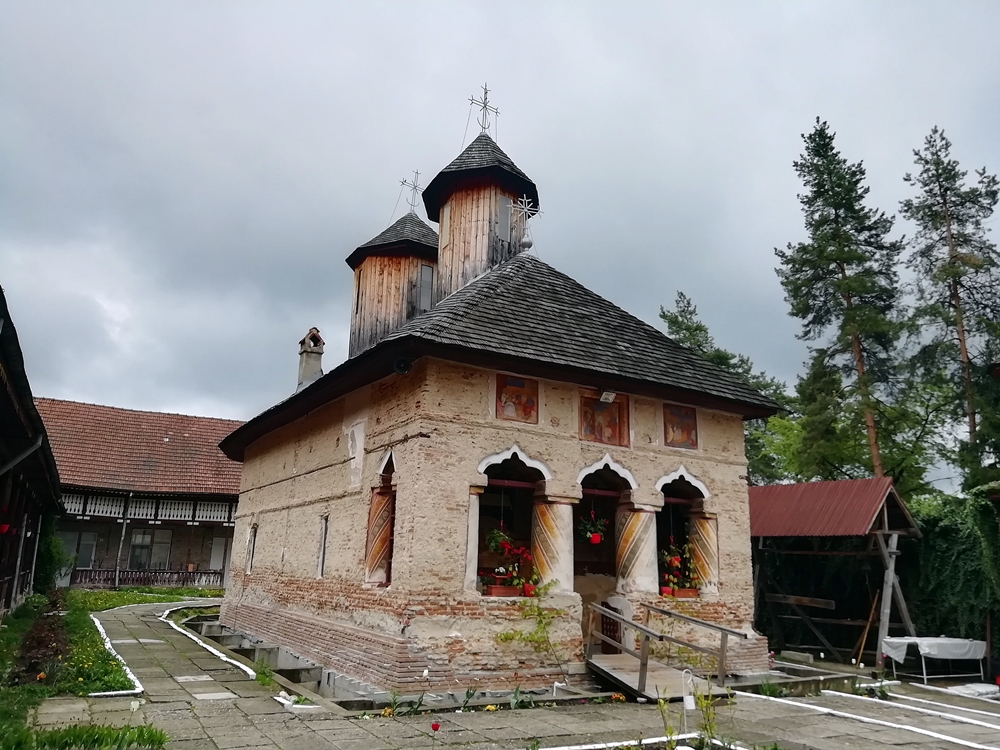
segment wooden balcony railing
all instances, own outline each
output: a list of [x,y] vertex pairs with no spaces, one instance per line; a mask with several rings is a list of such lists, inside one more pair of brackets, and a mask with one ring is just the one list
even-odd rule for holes
[[[182,587],[223,588],[223,571],[218,570],[200,571],[137,570],[119,570],[118,586]],[[72,572],[71,585],[92,588],[110,588],[115,586],[115,569],[77,569]]]

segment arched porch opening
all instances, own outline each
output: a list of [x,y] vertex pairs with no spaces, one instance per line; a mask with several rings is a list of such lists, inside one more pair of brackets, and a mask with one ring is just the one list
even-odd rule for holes
[[703,593],[718,593],[717,517],[706,512],[704,502],[710,494],[704,484],[681,467],[678,471],[661,479],[656,485],[663,495],[664,506],[657,515],[656,524],[659,572],[661,590],[667,589],[666,594],[677,596],[694,596]]
[[607,464],[583,477],[581,481],[582,500],[573,507],[574,550],[574,590],[581,595],[585,609],[592,602],[600,603],[614,595],[618,587],[616,556],[616,514],[623,499],[632,489],[630,482]]
[[[487,590],[488,586],[505,586],[520,590],[524,582],[530,583],[533,571],[530,555],[532,540],[532,524],[536,487],[545,477],[541,469],[530,465],[516,452],[501,461],[486,466],[484,472],[488,478],[487,485],[478,496],[477,567],[478,589],[483,593],[500,592],[494,589]],[[504,538],[513,549],[523,548],[528,554],[515,554],[497,548],[496,540]],[[518,595],[513,591],[507,591],[502,595]]]

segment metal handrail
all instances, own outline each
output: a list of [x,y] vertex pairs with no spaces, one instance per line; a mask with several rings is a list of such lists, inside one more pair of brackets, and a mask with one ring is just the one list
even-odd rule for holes
[[606,616],[611,619],[645,634],[648,636],[657,640],[662,640],[665,636],[661,633],[634,621],[620,614],[595,603],[591,603],[590,607],[601,614]]
[[696,618],[691,616],[678,613],[648,604],[642,604],[646,609],[664,615],[685,621],[710,629],[736,636],[745,639],[750,638],[747,633]]
[[639,659],[639,671],[637,683],[638,692],[644,696],[645,691],[648,667],[649,647],[650,639],[662,641],[669,637],[595,603],[590,603],[590,607],[594,612],[611,619],[626,627],[633,628],[641,635],[640,648],[638,652],[630,648],[623,643],[606,636],[595,628],[592,616],[590,630],[586,646],[586,657],[588,661],[592,660],[594,640],[596,638],[612,645],[624,652]]

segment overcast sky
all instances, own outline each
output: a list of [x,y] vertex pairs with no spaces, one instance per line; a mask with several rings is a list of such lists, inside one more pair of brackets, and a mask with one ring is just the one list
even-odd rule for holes
[[830,121],[844,155],[867,165],[874,203],[893,213],[909,191],[901,176],[912,167],[912,152],[935,123],[944,128],[964,166],[1000,171],[1000,4],[989,2],[556,3],[100,2],[51,4],[0,1],[0,273],[35,394],[138,408],[248,418],[295,390],[298,339],[315,324],[327,339],[326,370],[346,358],[351,279],[344,257],[388,225],[403,179],[419,168],[427,181],[479,132],[467,100],[486,80],[500,112],[498,143],[538,185],[543,214],[532,222],[538,256],[646,321],[659,325],[658,310],[680,289],[691,295],[720,345],[750,355],[759,367],[793,382],[806,353],[774,272],[774,248],[804,238],[792,163],[817,115]]

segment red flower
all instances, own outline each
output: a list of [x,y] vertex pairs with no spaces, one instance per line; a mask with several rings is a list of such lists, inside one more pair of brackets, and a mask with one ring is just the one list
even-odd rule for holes
[[435,722],[431,724],[431,727],[434,732],[437,732],[440,728],[440,724],[436,722]]

